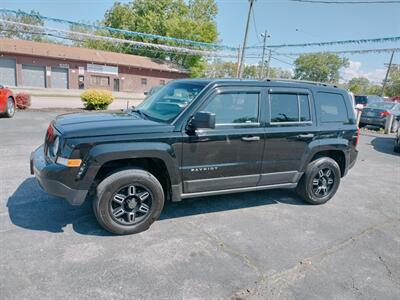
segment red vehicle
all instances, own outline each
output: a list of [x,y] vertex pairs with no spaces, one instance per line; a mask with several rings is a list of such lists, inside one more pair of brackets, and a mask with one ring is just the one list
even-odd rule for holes
[[16,105],[15,98],[11,90],[5,87],[0,84],[0,114],[5,116],[9,118],[13,117],[13,116],[15,112]]

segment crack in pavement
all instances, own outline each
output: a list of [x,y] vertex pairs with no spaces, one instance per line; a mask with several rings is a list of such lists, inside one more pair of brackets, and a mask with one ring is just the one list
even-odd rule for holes
[[327,257],[331,255],[366,236],[371,234],[382,228],[400,223],[400,219],[392,218],[380,223],[379,223],[369,227],[360,233],[356,234],[345,240],[332,246],[317,254],[301,260],[297,265],[277,273],[267,276],[266,274],[262,274],[258,284],[253,289],[245,288],[242,290],[237,292],[229,298],[234,299],[244,299],[251,296],[262,296],[260,292],[264,286],[264,288],[273,283],[275,283],[279,286],[275,288],[271,288],[270,292],[275,296],[275,293],[279,293],[291,283],[305,276],[303,272],[313,267],[311,263],[317,261],[320,263]]

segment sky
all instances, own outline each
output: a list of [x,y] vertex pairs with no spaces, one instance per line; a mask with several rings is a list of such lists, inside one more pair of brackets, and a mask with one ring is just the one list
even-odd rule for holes
[[[293,2],[286,0],[256,0],[254,7],[254,20],[251,19],[249,31],[248,46],[262,45],[260,34],[266,30],[271,36],[266,42],[270,44],[299,43],[400,36],[400,4],[322,4]],[[1,0],[0,8],[17,9],[28,11],[34,9],[42,15],[76,21],[93,21],[102,19],[105,11],[111,7],[114,2],[113,0]],[[219,34],[219,39],[222,44],[236,46],[243,43],[243,38],[248,9],[248,0],[216,0],[218,7],[217,23]],[[350,66],[341,72],[342,80],[348,80],[354,77],[363,76],[375,82],[381,82],[385,75],[386,65],[390,58],[390,53],[382,53],[380,54],[345,54],[350,61]],[[400,48],[400,42],[395,43],[376,43],[322,47],[282,48],[279,52],[307,52],[329,50],[350,50],[384,48]],[[281,56],[276,56],[281,62],[273,58],[270,66],[286,69],[292,69],[293,57]],[[400,63],[400,52],[396,52],[393,63]],[[254,59],[248,59],[245,63],[255,63]],[[119,2],[129,2],[123,0]]]

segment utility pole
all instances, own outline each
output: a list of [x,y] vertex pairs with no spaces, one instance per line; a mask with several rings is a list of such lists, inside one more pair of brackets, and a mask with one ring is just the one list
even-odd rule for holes
[[249,7],[247,21],[246,25],[244,38],[242,50],[239,67],[239,72],[238,77],[241,78],[243,73],[243,67],[245,52],[247,42],[247,38],[249,26],[249,23],[251,15],[253,4],[255,0],[249,0]]
[[385,80],[384,78],[382,89],[381,96],[384,96],[384,93],[387,82],[391,67],[395,51],[393,49],[391,56],[387,71],[385,76]]
[[263,47],[262,56],[260,72],[259,77],[261,80],[264,76],[265,57],[266,43],[266,39],[271,36],[267,33],[266,29],[265,31],[262,35],[261,33],[261,37],[263,37]]
[[267,73],[266,78],[268,78],[270,74],[270,63],[271,59],[272,51],[273,50],[269,49],[269,53],[267,63]]
[[239,45],[238,50],[237,64],[236,73],[236,77],[239,78],[240,61],[241,46],[242,45]]

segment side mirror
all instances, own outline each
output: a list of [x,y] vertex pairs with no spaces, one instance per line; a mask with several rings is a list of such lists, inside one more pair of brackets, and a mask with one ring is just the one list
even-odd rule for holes
[[197,112],[192,118],[189,123],[189,128],[194,129],[192,130],[201,129],[214,129],[215,127],[216,121],[216,117],[215,113],[205,112]]

